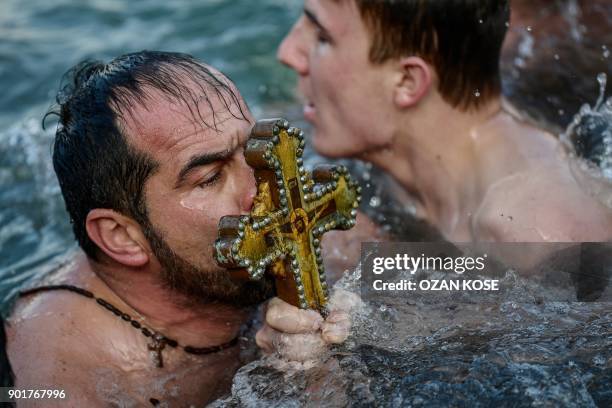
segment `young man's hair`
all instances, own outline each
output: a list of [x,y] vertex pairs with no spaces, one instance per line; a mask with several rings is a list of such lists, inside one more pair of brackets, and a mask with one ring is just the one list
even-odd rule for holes
[[356,2],[362,17],[371,34],[370,60],[375,63],[382,63],[389,59],[412,55],[416,55],[433,65],[439,78],[439,91],[444,99],[453,106],[465,110],[480,106],[501,93],[499,66],[500,52],[509,21],[509,0],[350,0]]
[[146,106],[147,99],[154,95],[161,95],[171,102],[180,102],[186,105],[196,120],[209,128],[216,129],[216,123],[209,123],[204,120],[198,106],[199,101],[206,101],[212,111],[212,107],[208,94],[212,91],[232,115],[241,119],[246,118],[241,106],[239,97],[228,84],[191,56],[177,53],[142,51],[121,56],[107,63],[96,61],[85,61],[76,65],[65,74],[56,99],[58,107],[45,115],[56,114],[59,118],[53,149],[53,164],[77,241],[86,254],[93,259],[98,259],[98,249],[86,232],[86,220],[89,212],[96,208],[111,209],[133,218],[146,229],[149,225],[143,194],[143,188],[146,181],[156,170],[159,164],[148,155],[132,146],[124,133],[126,115],[131,115],[135,106]]

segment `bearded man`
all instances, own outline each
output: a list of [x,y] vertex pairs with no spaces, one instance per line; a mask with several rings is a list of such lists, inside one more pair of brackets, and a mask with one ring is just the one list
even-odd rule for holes
[[[53,150],[53,163],[79,247],[48,279],[23,292],[8,323],[8,352],[15,371],[16,387],[64,390],[67,400],[43,400],[44,405],[73,406],[140,406],[164,404],[171,406],[200,406],[225,392],[241,360],[238,338],[255,305],[273,296],[273,284],[269,279],[253,282],[236,283],[212,259],[212,247],[222,215],[249,213],[257,190],[252,170],[245,162],[243,148],[254,122],[251,114],[234,85],[220,72],[183,54],[144,51],[119,57],[108,63],[84,62],[67,73],[67,84],[57,95],[59,123]],[[325,322],[318,312],[299,310],[277,299],[269,306],[267,322],[275,326],[274,333],[290,332],[283,339],[286,346],[296,334],[306,334],[319,339],[318,345],[341,340],[333,322]],[[258,335],[258,342],[273,350],[270,326]]]

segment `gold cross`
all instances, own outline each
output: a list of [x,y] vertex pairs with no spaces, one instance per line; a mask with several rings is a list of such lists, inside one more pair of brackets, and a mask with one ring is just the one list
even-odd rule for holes
[[278,296],[285,301],[303,309],[310,308],[324,312],[328,299],[328,292],[321,254],[320,241],[323,234],[332,229],[348,229],[354,226],[361,189],[350,177],[344,166],[319,165],[311,173],[305,170],[302,157],[305,145],[303,132],[299,128],[290,127],[286,120],[279,119],[259,120],[252,131],[245,150],[246,161],[254,170],[258,190],[250,216],[224,216],[219,223],[219,235],[215,245],[215,256],[219,265],[231,269],[233,277],[257,280],[267,271],[274,276]]

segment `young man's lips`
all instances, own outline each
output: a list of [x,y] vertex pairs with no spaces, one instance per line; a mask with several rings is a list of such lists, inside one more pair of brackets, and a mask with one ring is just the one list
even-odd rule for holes
[[308,103],[304,105],[303,114],[305,119],[311,122],[313,122],[315,118],[316,113],[316,109],[314,104],[310,103]]

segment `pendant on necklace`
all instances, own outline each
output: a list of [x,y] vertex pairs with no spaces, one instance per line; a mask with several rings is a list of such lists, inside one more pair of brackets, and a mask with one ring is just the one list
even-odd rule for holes
[[162,335],[158,334],[154,334],[151,338],[153,343],[148,344],[148,350],[153,352],[152,355],[157,368],[163,368],[163,360],[162,351],[166,345],[166,340]]

